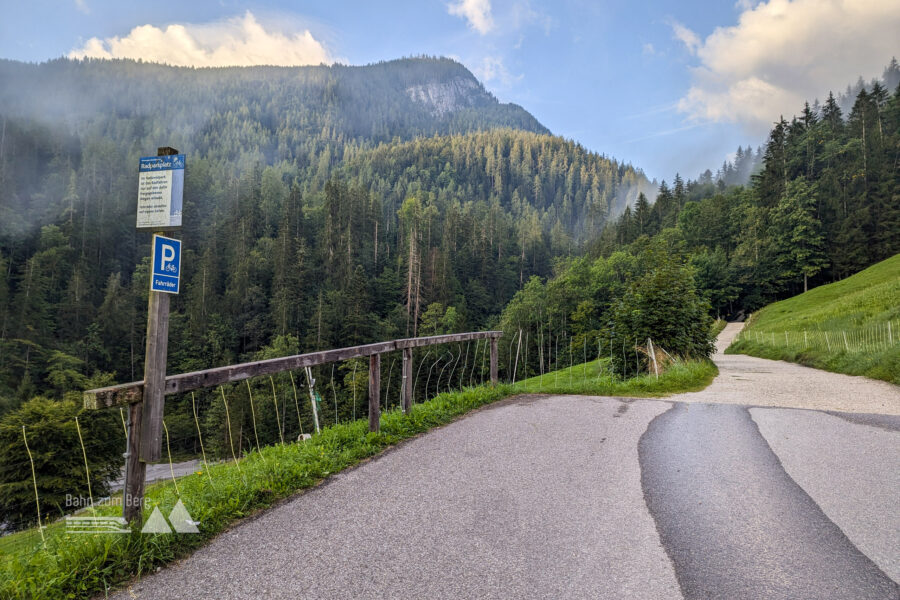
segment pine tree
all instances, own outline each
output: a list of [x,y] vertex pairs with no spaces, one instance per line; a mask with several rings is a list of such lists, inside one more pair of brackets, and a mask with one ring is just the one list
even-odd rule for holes
[[673,185],[673,197],[676,205],[679,209],[684,206],[687,200],[685,192],[685,185],[683,180],[678,173],[676,173]]
[[651,215],[651,208],[646,196],[641,191],[635,204],[634,217],[638,236],[651,233],[649,230]]
[[653,208],[657,215],[657,219],[660,224],[660,228],[672,227],[675,223],[675,217],[677,211],[673,196],[664,179],[659,187],[657,195]]
[[843,127],[842,112],[833,95],[830,91],[825,104],[822,110],[822,121],[827,124],[831,138],[835,138],[839,136]]
[[803,131],[805,158],[804,156],[805,176],[810,181],[814,176],[817,143],[815,126],[818,120],[816,113],[811,108],[808,102],[806,102],[802,113],[801,120],[803,124]]
[[816,275],[827,266],[824,248],[824,239],[821,228],[821,223],[816,217],[816,202],[813,190],[802,177],[788,183],[784,194],[774,212],[773,221],[776,228],[776,244],[779,250],[779,262],[782,266],[782,275],[786,277],[803,276],[803,292],[808,291],[808,279]]
[[787,146],[788,124],[782,116],[775,125],[767,141],[763,159],[764,167],[762,171],[754,177],[754,186],[762,205],[768,207],[774,206],[782,196],[788,179],[787,156]]

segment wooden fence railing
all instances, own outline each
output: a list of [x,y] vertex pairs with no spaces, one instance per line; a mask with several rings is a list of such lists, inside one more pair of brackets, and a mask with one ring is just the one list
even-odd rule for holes
[[[401,405],[404,412],[409,412],[412,403],[413,385],[413,349],[419,347],[481,339],[490,339],[490,380],[493,386],[498,380],[498,340],[503,331],[482,331],[425,337],[409,338],[237,364],[165,377],[164,396],[240,381],[253,377],[362,357],[369,357],[369,378],[368,389],[369,411],[369,431],[378,431],[380,423],[381,354],[402,349],[402,370]],[[139,520],[141,515],[146,464],[141,458],[141,428],[142,417],[162,420],[163,410],[144,410],[144,381],[140,381],[85,391],[83,395],[85,409],[100,409],[126,405],[129,409],[125,481],[123,504],[125,518],[130,521]]]

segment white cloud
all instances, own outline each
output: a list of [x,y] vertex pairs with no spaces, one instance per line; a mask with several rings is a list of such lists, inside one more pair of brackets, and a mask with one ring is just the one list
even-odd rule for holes
[[448,11],[450,15],[462,17],[466,19],[471,27],[483,36],[493,29],[494,25],[490,0],[458,0],[460,1],[448,5]]
[[655,49],[652,43],[644,43],[642,47],[642,53],[645,55],[651,56],[655,54]]
[[556,24],[555,20],[550,16],[534,8],[529,0],[518,0],[510,7],[510,13],[508,17],[501,18],[501,22],[505,25],[508,20],[510,28],[515,32],[525,27],[533,25],[539,26],[543,31],[544,35],[548,36]]
[[671,21],[670,25],[672,27],[675,38],[684,44],[686,48],[691,54],[695,54],[701,43],[700,39],[697,34],[682,24],[676,21]]
[[695,48],[700,64],[692,70],[692,86],[679,103],[679,110],[696,120],[741,122],[755,133],[765,133],[780,115],[787,117],[799,112],[804,101],[823,97],[830,90],[838,90],[862,76],[867,79],[881,74],[882,69],[897,51],[897,33],[900,29],[900,4],[895,0],[770,0],[740,13],[738,25],[717,29]]
[[211,67],[265,65],[294,66],[329,63],[333,60],[326,48],[307,31],[289,34],[265,29],[249,10],[243,16],[216,23],[200,25],[170,25],[163,29],[150,25],[136,26],[126,37],[91,38],[80,48],[71,50],[69,58],[129,58],[180,66]]
[[90,10],[85,0],[75,0],[75,4],[77,9],[81,12],[85,14],[89,14]]
[[508,86],[524,77],[522,74],[515,76],[506,67],[502,58],[497,56],[486,56],[478,66],[472,68],[472,71],[481,82],[486,83],[498,83],[503,86]]

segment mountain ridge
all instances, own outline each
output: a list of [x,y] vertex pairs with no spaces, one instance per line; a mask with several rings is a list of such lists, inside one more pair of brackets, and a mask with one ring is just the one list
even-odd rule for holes
[[[266,66],[201,68],[182,67],[124,59],[59,59],[35,64],[0,59],[0,111],[12,116],[32,118],[52,123],[63,121],[73,126],[102,112],[117,116],[157,117],[169,120],[175,127],[193,124],[182,114],[186,108],[185,87],[196,94],[189,106],[198,125],[215,112],[235,110],[238,102],[268,93],[268,105],[259,108],[269,127],[278,122],[276,110],[287,115],[299,111],[301,126],[329,127],[346,139],[378,141],[504,127],[543,133],[551,133],[520,105],[499,102],[464,65],[447,58],[416,57],[355,66],[346,65],[285,67]],[[448,104],[433,92],[441,87],[454,92],[454,102]],[[435,115],[435,100],[441,106]],[[480,116],[469,109],[479,109]]]

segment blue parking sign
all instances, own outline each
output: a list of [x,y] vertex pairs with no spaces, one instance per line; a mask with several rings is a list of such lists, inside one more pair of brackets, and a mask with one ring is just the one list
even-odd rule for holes
[[180,275],[181,241],[155,234],[153,240],[151,284],[150,289],[154,291],[178,294],[180,285]]

